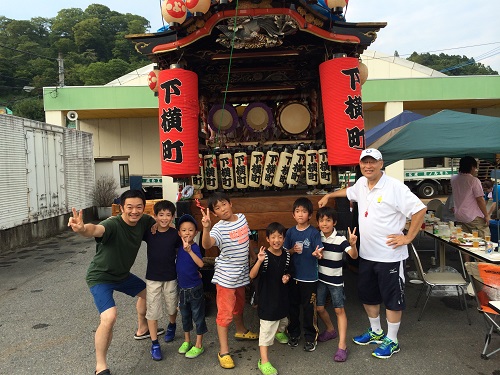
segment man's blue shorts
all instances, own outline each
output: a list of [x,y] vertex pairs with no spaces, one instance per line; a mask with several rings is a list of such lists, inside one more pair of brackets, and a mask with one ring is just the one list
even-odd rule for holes
[[91,287],[90,290],[93,296],[95,304],[100,314],[110,308],[116,306],[113,296],[115,290],[133,297],[137,296],[141,291],[145,290],[146,286],[145,282],[138,277],[131,273],[130,273],[128,277],[120,282],[97,284]]

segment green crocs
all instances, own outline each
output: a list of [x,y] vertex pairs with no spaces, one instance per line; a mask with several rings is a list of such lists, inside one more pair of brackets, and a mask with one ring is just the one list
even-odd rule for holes
[[183,343],[178,350],[178,353],[181,354],[185,354],[192,348],[192,344],[189,342],[183,342]]
[[195,358],[202,354],[204,351],[204,347],[198,348],[196,346],[192,346],[191,348],[185,355],[186,358]]
[[283,332],[279,332],[275,334],[275,339],[281,344],[287,344],[289,340],[287,335]]
[[274,368],[270,362],[267,362],[263,364],[261,364],[261,360],[259,359],[258,363],[258,367],[262,374],[265,375],[277,375],[278,373],[278,371]]

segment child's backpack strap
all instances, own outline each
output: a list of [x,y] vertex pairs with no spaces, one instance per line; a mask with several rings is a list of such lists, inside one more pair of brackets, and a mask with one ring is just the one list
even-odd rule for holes
[[284,274],[287,274],[288,272],[290,261],[290,254],[289,252],[285,250],[286,255],[286,259],[285,266]]
[[262,273],[266,272],[268,265],[269,260],[268,255],[266,250],[265,252],[265,258],[263,262],[261,271]]

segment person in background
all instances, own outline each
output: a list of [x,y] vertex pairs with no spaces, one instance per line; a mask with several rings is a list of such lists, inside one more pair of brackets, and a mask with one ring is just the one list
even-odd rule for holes
[[[121,195],[120,200],[121,215],[109,218],[97,224],[84,223],[82,209],[78,212],[73,208],[73,216],[69,218],[68,226],[75,232],[85,237],[94,237],[96,242],[96,252],[87,272],[86,280],[100,316],[100,322],[95,334],[96,367],[95,375],[109,375],[110,371],[107,365],[107,354],[112,338],[113,328],[117,318],[117,310],[113,295],[115,290],[133,297],[138,296],[136,305],[138,320],[138,326],[135,336],[149,337],[146,316],[146,286],[145,282],[130,272],[138,253],[144,234],[155,224],[155,220],[149,215],[144,215],[144,211],[146,200],[143,192],[139,190],[128,190]],[[156,333],[161,335],[165,331],[161,329]]]
[[[466,156],[460,159],[459,166],[459,173],[451,178],[451,182],[454,205],[454,212],[456,220],[462,225],[463,230],[470,233],[474,230],[477,230],[480,237],[484,238],[485,235],[490,235],[489,224],[490,216],[486,208],[486,203],[484,197],[484,192],[480,180],[475,176],[477,173],[477,160],[470,156]],[[463,258],[468,261],[467,257]]]
[[[499,218],[498,211],[499,188],[499,184],[494,184],[492,180],[486,180],[482,182],[483,190],[485,194],[485,199],[487,203],[487,211],[491,219],[495,220]],[[489,203],[489,208],[488,206]]]
[[[408,256],[408,245],[418,233],[423,223],[426,207],[409,189],[405,184],[387,175],[382,171],[383,165],[382,154],[376,149],[364,149],[360,156],[360,166],[363,176],[353,186],[327,194],[318,203],[319,207],[325,207],[330,198],[346,197],[350,200],[358,202],[360,243],[359,258],[358,295],[363,304],[370,323],[370,328],[364,333],[352,339],[357,345],[380,344],[371,354],[376,357],[385,359],[400,351],[400,347],[397,335],[401,323],[402,313],[406,306],[404,289],[406,260]],[[380,303],[385,304],[388,329],[386,335],[382,329],[380,321]],[[411,219],[408,231],[404,234],[407,218]]]
[[[250,229],[244,214],[234,214],[229,196],[224,193],[216,192],[208,197],[208,207],[206,211],[201,208],[203,229],[202,244],[205,249],[209,249],[214,246],[219,247],[220,253],[215,262],[214,273],[212,283],[216,284],[216,302],[218,310],[216,320],[220,349],[218,355],[219,364],[223,368],[230,369],[236,367],[229,352],[228,335],[228,327],[234,319],[236,330],[235,339],[240,340],[257,340],[259,335],[247,329],[243,321],[243,313],[245,302],[245,286],[250,283],[249,272],[249,253],[251,258],[255,258],[256,254],[250,250]],[[210,212],[220,219],[211,229]]]

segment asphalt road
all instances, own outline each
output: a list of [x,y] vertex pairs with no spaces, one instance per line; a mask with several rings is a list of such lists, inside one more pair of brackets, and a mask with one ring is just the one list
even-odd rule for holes
[[[80,237],[69,231],[50,239],[0,255],[0,374],[94,374],[94,354],[93,337],[98,321],[98,315],[84,280],[86,270],[95,250],[93,240]],[[484,342],[484,323],[481,315],[475,311],[475,302],[469,298],[469,312],[473,321],[471,326],[467,325],[465,311],[460,311],[457,297],[445,296],[431,298],[421,321],[417,321],[418,309],[413,307],[419,290],[417,285],[407,284],[407,309],[404,314],[399,336],[401,351],[386,361],[370,356],[374,346],[362,347],[349,342],[349,357],[346,363],[336,363],[331,359],[336,350],[337,340],[319,344],[315,352],[302,351],[303,339],[297,349],[275,343],[270,350],[270,360],[281,374],[333,374],[339,372],[357,374],[489,374],[500,375],[500,352],[488,361],[479,358]],[[187,359],[176,353],[183,339],[179,315],[177,336],[173,343],[161,343],[165,359],[159,362],[152,361],[149,354],[150,340],[137,341],[133,339],[136,323],[135,303],[132,298],[117,293],[116,298],[119,314],[108,358],[112,374],[259,374],[257,363],[259,356],[257,342],[240,342],[230,338],[230,345],[236,365],[235,370],[223,370],[218,364],[216,353],[218,349],[213,304],[207,319],[209,331],[204,340],[206,352],[196,359]],[[360,333],[368,327],[368,321],[356,294],[356,274],[345,269],[348,325],[348,338]],[[145,273],[146,256],[144,245],[132,272],[142,277]],[[248,327],[258,331],[258,319],[254,310],[248,306],[244,315]],[[432,248],[432,242],[425,237],[416,242],[419,249]],[[450,251],[446,260],[455,265],[459,256]],[[422,257],[427,269],[432,252],[422,252]],[[500,347],[500,338],[497,334],[490,345]],[[230,335],[234,334],[234,327],[230,327]]]

